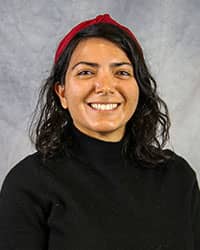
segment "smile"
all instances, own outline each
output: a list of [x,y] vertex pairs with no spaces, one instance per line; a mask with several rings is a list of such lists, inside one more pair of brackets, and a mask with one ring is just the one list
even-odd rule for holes
[[93,103],[89,104],[89,106],[96,110],[113,110],[115,109],[120,105],[116,103],[102,104]]

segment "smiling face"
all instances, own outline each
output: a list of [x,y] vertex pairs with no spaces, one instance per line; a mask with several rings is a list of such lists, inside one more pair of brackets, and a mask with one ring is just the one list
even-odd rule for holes
[[138,85],[134,77],[134,70],[130,61],[123,50],[113,43],[103,38],[88,38],[78,43],[73,53],[66,73],[64,86],[59,83],[55,85],[55,90],[60,99],[63,108],[68,109],[74,124],[80,131],[92,137],[106,141],[119,141],[124,135],[126,123],[127,123],[134,113],[137,106],[139,95],[139,90]]

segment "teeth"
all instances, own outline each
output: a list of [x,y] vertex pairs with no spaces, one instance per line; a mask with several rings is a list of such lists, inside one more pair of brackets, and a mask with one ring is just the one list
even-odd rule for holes
[[116,108],[118,104],[91,104],[91,107],[97,110],[112,110]]

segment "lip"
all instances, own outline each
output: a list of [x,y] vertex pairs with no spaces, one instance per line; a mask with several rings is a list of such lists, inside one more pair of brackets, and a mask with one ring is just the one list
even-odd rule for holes
[[[121,104],[122,103],[116,102],[91,102],[87,103],[87,106],[92,110],[98,112],[112,112],[117,110]],[[113,109],[109,110],[104,109],[106,110],[100,110],[99,108],[99,110],[92,107],[91,104],[103,104],[101,105],[105,104],[103,105],[112,104],[117,104],[117,107]]]
[[96,102],[94,101],[90,102],[87,102],[88,105],[95,104],[106,104],[104,105],[109,104],[118,104],[118,105],[122,103],[118,101],[107,102],[104,102],[100,101],[102,102],[98,101]]

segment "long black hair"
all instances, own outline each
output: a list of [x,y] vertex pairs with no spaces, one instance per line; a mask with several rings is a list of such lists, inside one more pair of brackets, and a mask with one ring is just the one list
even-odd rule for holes
[[32,121],[30,127],[30,137],[36,148],[42,155],[44,160],[55,156],[57,152],[62,151],[66,140],[70,139],[70,135],[66,136],[66,127],[72,125],[72,119],[68,111],[62,107],[59,98],[53,88],[58,81],[60,85],[65,85],[65,76],[73,51],[81,40],[92,37],[98,37],[106,39],[114,43],[124,51],[134,67],[134,75],[139,87],[139,99],[137,107],[132,117],[128,122],[126,126],[126,131],[124,136],[122,154],[127,159],[135,159],[144,166],[150,167],[155,166],[169,158],[168,150],[162,150],[169,138],[169,134],[170,120],[167,106],[164,101],[160,98],[157,92],[157,86],[156,82],[148,70],[140,45],[130,37],[126,32],[111,24],[99,23],[88,27],[76,34],[57,61],[53,66],[49,76],[42,87],[40,91],[39,97]]

